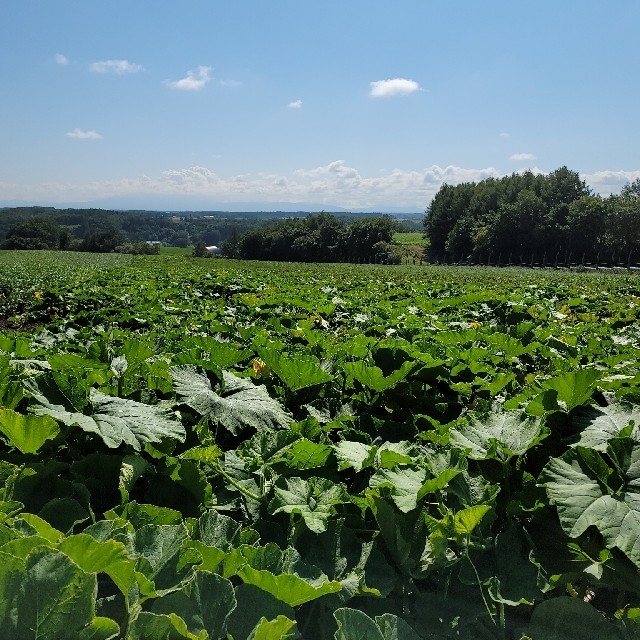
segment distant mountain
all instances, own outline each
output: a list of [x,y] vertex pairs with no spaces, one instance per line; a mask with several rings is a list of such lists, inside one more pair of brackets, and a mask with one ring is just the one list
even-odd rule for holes
[[129,196],[117,196],[82,202],[60,202],[5,200],[0,202],[0,207],[52,206],[58,209],[71,208],[93,208],[132,211],[217,211],[240,212],[277,212],[292,213],[307,212],[314,213],[322,211],[334,213],[378,213],[416,215],[424,215],[424,211],[407,211],[407,207],[387,207],[383,209],[361,208],[347,209],[331,203],[287,202],[221,202],[199,197],[194,197],[155,195],[133,195]]

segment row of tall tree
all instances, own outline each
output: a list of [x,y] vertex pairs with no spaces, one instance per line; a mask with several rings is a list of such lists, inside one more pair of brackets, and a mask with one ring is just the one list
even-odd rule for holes
[[395,222],[388,216],[361,219],[353,221],[342,220],[329,213],[322,212],[307,217],[279,221],[231,238],[221,247],[225,256],[242,259],[306,262],[354,262],[399,263],[401,258],[392,242]]
[[490,262],[494,264],[524,263],[623,264],[640,261],[640,179],[626,185],[620,195],[605,197],[595,195],[577,173],[563,167],[548,174],[516,173],[500,179],[489,179],[474,183],[442,186],[428,207],[424,221],[425,232],[429,240],[429,260],[440,262]]

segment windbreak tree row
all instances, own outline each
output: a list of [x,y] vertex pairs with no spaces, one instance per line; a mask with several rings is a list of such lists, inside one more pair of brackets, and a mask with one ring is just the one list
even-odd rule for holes
[[429,206],[424,222],[426,234],[430,242],[428,254],[433,261],[451,262],[480,261],[495,264],[595,264],[602,263],[627,265],[640,262],[640,180],[625,186],[619,196],[601,197],[593,194],[576,173],[563,167],[547,175],[527,172],[506,177],[456,185],[443,185]]

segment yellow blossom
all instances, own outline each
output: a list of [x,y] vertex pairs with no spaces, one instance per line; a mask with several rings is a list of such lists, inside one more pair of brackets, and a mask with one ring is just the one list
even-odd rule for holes
[[43,292],[41,291],[36,291],[34,295],[36,299],[41,299],[43,294]]
[[476,321],[474,321],[470,323],[470,327],[476,329],[482,326],[480,322]]
[[258,376],[268,375],[269,369],[265,362],[261,358],[256,358],[253,360],[252,367],[253,373]]

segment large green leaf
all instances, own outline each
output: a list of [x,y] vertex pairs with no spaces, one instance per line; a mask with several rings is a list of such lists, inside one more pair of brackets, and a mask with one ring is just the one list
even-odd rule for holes
[[183,441],[186,436],[185,429],[174,414],[170,411],[157,405],[150,405],[123,398],[106,395],[93,388],[89,391],[92,408],[91,415],[76,412],[61,392],[52,385],[44,385],[29,381],[24,387],[35,402],[29,409],[35,414],[50,416],[68,426],[77,426],[86,431],[99,435],[108,447],[115,448],[124,443],[139,451],[144,443],[160,442],[164,437]]
[[175,613],[163,614],[156,614],[151,612],[143,611],[138,613],[131,623],[128,631],[127,640],[148,640],[152,638],[156,638],[164,640],[202,640],[189,631],[186,623],[180,616]]
[[389,375],[385,376],[382,370],[376,366],[368,366],[362,361],[346,362],[344,368],[345,372],[351,377],[357,380],[364,386],[379,393],[389,390],[396,386],[399,382],[405,378],[418,366],[416,362],[412,361],[407,361]]
[[594,369],[580,369],[576,371],[571,371],[562,375],[554,377],[544,382],[542,386],[543,392],[553,391],[556,395],[555,402],[556,408],[569,412],[579,406],[587,403],[593,394],[597,380],[601,377],[601,373]]
[[326,478],[311,478],[307,480],[297,477],[290,478],[279,478],[274,487],[274,496],[269,505],[270,512],[300,513],[308,528],[317,533],[325,530],[329,519],[335,511],[335,505],[343,502],[348,498],[343,485],[335,484]]
[[237,606],[227,619],[227,627],[230,634],[235,638],[247,638],[255,627],[260,623],[261,618],[272,620],[280,616],[284,616],[290,619],[295,619],[294,609],[271,594],[251,584],[242,584],[236,587],[235,592]]
[[294,640],[300,637],[297,627],[297,622],[283,615],[280,615],[271,621],[263,616],[258,623],[248,636],[248,640]]
[[[618,438],[613,440],[627,440],[629,456],[621,462],[627,467],[621,470],[624,476],[624,485],[615,492],[603,484],[600,470],[590,463],[589,449],[583,452],[581,446],[571,450],[560,458],[554,458],[546,465],[540,478],[546,487],[549,498],[556,506],[562,527],[569,537],[577,538],[589,527],[594,526],[599,530],[608,548],[616,547],[625,553],[636,566],[640,567],[640,445],[629,439]],[[607,451],[612,458],[620,458],[610,442]]]
[[328,594],[340,592],[342,588],[341,583],[336,581],[327,581],[314,585],[297,575],[290,573],[283,573],[276,575],[267,570],[256,569],[247,564],[238,569],[237,574],[245,583],[253,585],[267,592],[288,605],[294,607],[316,599]]
[[84,572],[63,553],[53,549],[35,549],[28,557],[23,570],[18,571],[8,563],[0,564],[0,582],[4,603],[4,616],[0,623],[0,635],[4,638],[55,640],[78,638],[83,628],[93,621],[97,587],[96,574]]
[[487,415],[470,415],[468,421],[462,425],[450,430],[450,443],[462,449],[470,449],[469,457],[473,459],[484,459],[490,457],[501,457],[521,456],[545,438],[548,434],[548,429],[544,427],[542,419],[532,416],[528,416],[516,411],[510,412],[495,409]]
[[169,615],[176,612],[185,622],[189,631],[195,635],[199,635],[202,631],[206,631],[209,638],[221,638],[225,636],[226,623],[227,619],[236,606],[236,600],[232,584],[226,579],[214,573],[206,571],[198,571],[193,578],[179,591],[174,592],[156,600],[152,608],[152,613]]
[[281,354],[273,350],[261,349],[259,353],[261,357],[269,368],[274,372],[291,391],[297,391],[301,389],[325,383],[332,380],[333,376],[325,371],[320,367],[318,362],[309,356],[297,355],[290,356]]
[[632,638],[637,638],[637,633],[629,634],[629,630],[625,630],[622,623],[609,621],[594,607],[577,598],[559,597],[541,603],[535,608],[529,626],[524,629],[525,633],[534,640],[605,640],[626,640]]
[[361,611],[349,608],[341,608],[334,611],[333,615],[337,622],[338,628],[334,635],[335,640],[420,640],[420,636],[401,618],[393,614],[387,613],[377,617],[373,620],[368,615]]
[[390,494],[391,498],[399,509],[404,513],[406,513],[416,508],[420,493],[426,479],[427,473],[426,469],[414,469],[410,467],[405,466],[392,469],[380,469],[370,478],[370,488],[387,487],[390,489]]
[[229,372],[223,371],[223,385],[219,392],[214,391],[207,376],[192,365],[184,365],[170,369],[176,393],[181,402],[189,406],[202,415],[213,418],[235,435],[251,426],[257,430],[282,429],[287,428],[291,422],[291,417],[287,414],[278,401],[270,397],[264,386],[256,386],[249,380],[238,377]]
[[55,438],[60,432],[58,423],[51,416],[44,416],[22,415],[10,409],[0,409],[0,430],[8,439],[10,445],[16,448],[22,453],[36,453],[47,440]]
[[84,533],[67,537],[59,544],[59,549],[69,556],[83,571],[95,573],[103,572],[109,575],[125,596],[135,582],[135,561],[128,557],[125,546],[122,542],[111,540],[99,542],[90,535]]
[[617,436],[626,428],[633,424],[632,435],[636,440],[640,440],[640,408],[624,403],[613,403],[605,407],[589,406],[580,407],[573,417],[573,423],[580,431],[580,439],[573,445],[586,447],[600,451],[605,451],[608,441]]

